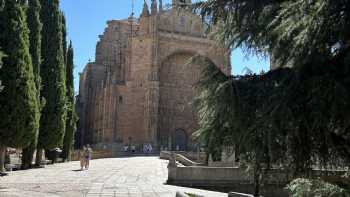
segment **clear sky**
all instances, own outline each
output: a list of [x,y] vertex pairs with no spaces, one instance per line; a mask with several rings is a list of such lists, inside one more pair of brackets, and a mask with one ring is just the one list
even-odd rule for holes
[[[61,0],[61,8],[65,14],[67,21],[68,35],[68,39],[72,40],[75,54],[75,70],[74,74],[75,78],[75,91],[78,91],[78,73],[82,71],[84,67],[89,60],[94,61],[96,44],[98,40],[98,35],[102,34],[108,20],[117,19],[123,19],[130,16],[132,8],[132,0]],[[263,70],[267,71],[269,67],[268,61],[263,59],[259,59],[255,57],[247,57],[239,48],[233,52],[231,58],[233,74],[241,74],[245,67],[246,67],[255,72],[259,72]],[[143,0],[134,0],[135,4],[134,8],[135,16],[138,17],[142,9],[143,4]],[[163,4],[169,4],[172,0],[163,0]],[[146,0],[149,6],[150,4],[150,0]]]

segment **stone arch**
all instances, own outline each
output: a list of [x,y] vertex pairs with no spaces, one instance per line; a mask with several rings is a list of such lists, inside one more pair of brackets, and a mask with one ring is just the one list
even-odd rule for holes
[[203,58],[204,61],[212,62],[212,63],[216,64],[214,60],[206,54],[200,51],[198,51],[187,49],[176,49],[171,51],[160,60],[161,64],[160,65],[162,66],[164,62],[165,62],[171,58],[172,57],[181,54],[188,54],[192,56],[193,57],[198,57]]
[[179,129],[175,129],[175,130],[172,135],[173,135],[173,145],[172,149],[175,150],[183,151],[187,150],[188,133],[183,129],[181,128],[177,128]]
[[192,51],[180,50],[172,53],[162,60],[162,62],[159,68],[159,128],[158,141],[160,145],[171,149],[176,150],[176,145],[179,145],[182,150],[185,150],[192,145],[191,136],[194,130],[198,129],[197,115],[193,105],[193,100],[195,96],[195,85],[199,80],[202,71],[201,70],[202,66],[200,62],[205,63],[201,61],[197,61],[189,62],[191,58],[202,57],[206,61],[210,61],[210,59]]

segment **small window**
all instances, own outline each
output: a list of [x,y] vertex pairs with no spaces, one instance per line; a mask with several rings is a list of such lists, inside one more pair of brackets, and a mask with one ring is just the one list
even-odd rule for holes
[[123,97],[121,96],[119,96],[119,103],[123,103]]

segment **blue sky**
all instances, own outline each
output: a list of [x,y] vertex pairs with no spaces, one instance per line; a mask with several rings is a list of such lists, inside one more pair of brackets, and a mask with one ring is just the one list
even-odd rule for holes
[[[61,8],[65,14],[67,21],[68,35],[68,39],[72,40],[75,54],[74,60],[75,64],[75,70],[74,74],[75,78],[75,91],[78,91],[78,73],[82,71],[87,62],[90,60],[94,61],[95,53],[95,47],[98,40],[98,35],[102,34],[108,20],[117,19],[122,19],[126,18],[130,15],[132,8],[132,0],[61,0]],[[232,52],[232,56],[231,58],[233,74],[241,74],[245,67],[247,67],[255,72],[259,72],[262,70],[268,71],[269,65],[268,60],[261,59],[254,57],[248,57],[239,49]],[[134,8],[135,16],[139,16],[143,5],[143,0],[135,0],[135,4]],[[163,4],[169,4],[172,0],[163,0]],[[147,0],[147,1],[150,6],[150,0]]]

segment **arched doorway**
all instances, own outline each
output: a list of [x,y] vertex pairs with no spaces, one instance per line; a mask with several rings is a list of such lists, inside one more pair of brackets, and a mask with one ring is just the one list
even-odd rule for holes
[[193,104],[196,94],[196,85],[200,79],[203,65],[201,61],[194,61],[198,54],[188,51],[179,51],[168,56],[162,61],[159,73],[159,122],[158,141],[161,146],[174,150],[176,149],[177,144],[181,150],[185,150],[190,147],[192,142],[190,137],[192,132],[198,128],[198,119],[195,107]]
[[174,140],[173,145],[173,150],[182,151],[186,150],[187,146],[187,135],[185,131],[186,130],[180,129],[176,129],[174,133],[173,140]]

